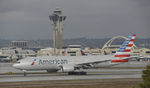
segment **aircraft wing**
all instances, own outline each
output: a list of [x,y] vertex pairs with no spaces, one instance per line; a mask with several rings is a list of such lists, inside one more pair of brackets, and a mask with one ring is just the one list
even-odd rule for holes
[[98,61],[85,63],[77,64],[78,65],[88,65],[101,63],[109,61],[112,61],[110,60],[105,60],[101,61]]

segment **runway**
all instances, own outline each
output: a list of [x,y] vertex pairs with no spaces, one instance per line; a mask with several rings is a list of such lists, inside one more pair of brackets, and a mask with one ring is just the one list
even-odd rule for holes
[[39,73],[33,74],[29,73],[25,78],[23,75],[24,74],[16,74],[4,75],[0,75],[0,82],[14,82],[29,81],[41,81],[56,80],[77,80],[92,79],[114,79],[129,78],[141,78],[141,73],[142,69],[91,69],[89,70],[85,70],[87,73],[87,75],[67,75],[67,73],[41,73],[37,74]]
[[[0,82],[15,82],[32,81],[41,81],[64,80],[74,80],[95,79],[119,79],[132,78],[130,79],[137,78],[141,78],[142,71],[146,65],[150,63],[150,62],[129,62],[129,63],[118,65],[113,68],[106,68],[92,69],[82,70],[87,72],[87,75],[67,75],[67,73],[60,73],[62,72],[54,73],[46,73],[46,71],[30,72],[26,72],[28,73],[26,77],[23,76],[23,72],[14,68],[10,67],[12,66],[11,62],[10,64],[0,64]],[[14,74],[8,74],[8,72],[12,72]]]

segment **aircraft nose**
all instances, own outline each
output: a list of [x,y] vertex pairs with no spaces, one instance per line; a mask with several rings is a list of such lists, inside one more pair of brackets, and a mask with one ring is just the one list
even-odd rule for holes
[[13,67],[18,69],[19,65],[19,64],[16,63],[12,65]]

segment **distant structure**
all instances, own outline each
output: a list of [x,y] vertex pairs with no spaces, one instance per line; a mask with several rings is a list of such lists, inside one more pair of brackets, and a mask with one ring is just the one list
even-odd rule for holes
[[[114,37],[107,42],[102,48],[102,50],[107,49],[121,48],[119,47],[122,45],[112,45],[112,42],[117,39],[121,38],[126,40],[127,38],[123,36],[116,36]],[[135,44],[133,44],[133,47],[134,49],[137,48]]]
[[70,56],[80,56],[81,54],[81,45],[68,45],[68,48],[66,49],[67,51],[67,55]]
[[64,16],[62,12],[59,8],[55,8],[57,9],[49,16],[49,18],[52,23],[51,23],[53,27],[53,48],[54,46],[55,51],[53,52],[56,52],[56,49],[55,48],[60,49],[62,49],[62,38],[63,24],[64,20],[65,22],[66,16]]
[[28,47],[28,41],[11,41],[11,47],[26,48]]

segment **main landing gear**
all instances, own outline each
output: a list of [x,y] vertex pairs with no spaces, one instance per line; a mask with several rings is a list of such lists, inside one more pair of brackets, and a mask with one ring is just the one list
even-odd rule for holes
[[88,75],[86,74],[88,73],[83,71],[79,72],[71,71],[73,72],[68,72],[68,75]]
[[24,74],[24,76],[27,76],[26,70],[23,70]]

